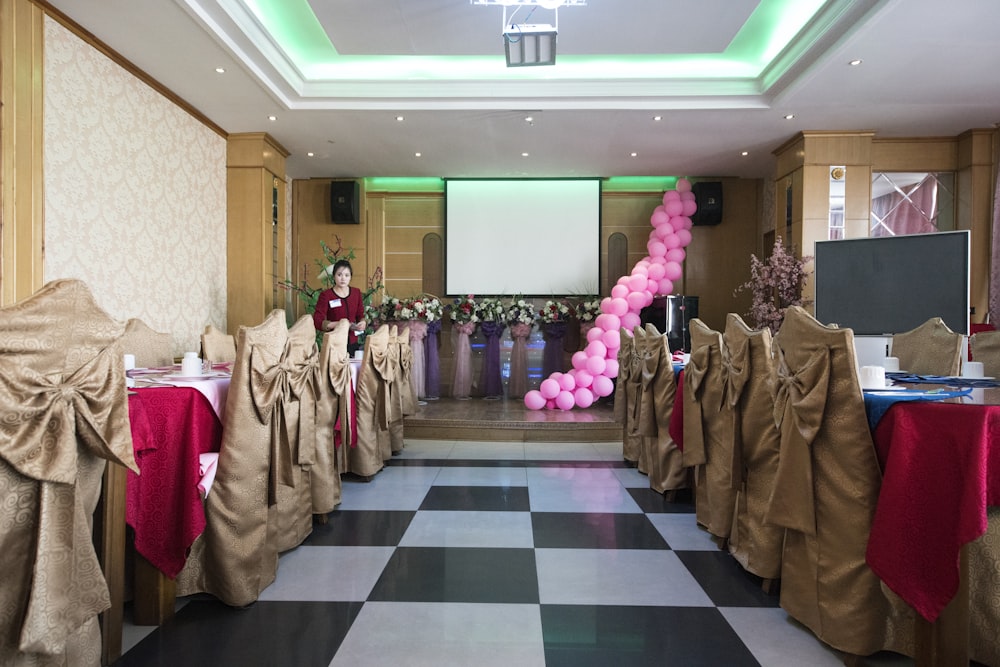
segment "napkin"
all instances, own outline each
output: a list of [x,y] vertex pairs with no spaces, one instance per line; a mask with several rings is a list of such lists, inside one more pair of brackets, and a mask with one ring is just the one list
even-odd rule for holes
[[990,378],[975,378],[951,376],[919,375],[899,372],[901,373],[886,373],[886,377],[900,383],[919,384],[939,384],[957,387],[984,388],[991,388],[1000,387],[1000,381]]
[[949,390],[940,389],[932,390],[908,389],[898,391],[884,391],[864,392],[864,398],[866,413],[870,429],[874,430],[886,411],[897,401],[935,401],[964,396],[971,394],[972,388]]

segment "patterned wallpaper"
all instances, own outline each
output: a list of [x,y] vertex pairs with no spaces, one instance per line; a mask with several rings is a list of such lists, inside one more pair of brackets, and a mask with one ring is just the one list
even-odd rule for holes
[[209,322],[224,330],[226,325],[226,140],[55,22],[46,17],[44,58],[45,280],[71,277],[84,279],[103,308],[118,319],[141,318],[154,329],[173,334],[175,355],[199,349],[200,334]]

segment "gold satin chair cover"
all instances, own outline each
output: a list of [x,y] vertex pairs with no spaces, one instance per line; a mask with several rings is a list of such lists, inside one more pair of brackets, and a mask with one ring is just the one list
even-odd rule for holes
[[260,325],[253,327],[241,326],[237,335],[237,354],[224,414],[223,433],[216,478],[211,492],[205,500],[206,530],[192,545],[185,567],[176,579],[177,594],[182,596],[200,592],[210,593],[228,605],[240,607],[256,601],[261,593],[277,576],[279,532],[277,500],[279,479],[291,479],[291,470],[280,470],[282,456],[275,454],[272,435],[284,406],[272,404],[266,410],[267,402],[260,392],[277,394],[266,377],[274,361],[287,355],[289,336],[284,311],[274,309]]
[[638,361],[638,370],[633,369],[633,374],[638,377],[638,413],[634,421],[641,437],[639,470],[648,474],[650,488],[661,494],[690,486],[688,469],[684,466],[682,453],[669,434],[669,426],[676,394],[676,384],[667,337],[659,333],[653,325],[647,325],[645,330],[635,327],[635,350]]
[[779,435],[775,425],[773,409],[774,366],[771,351],[771,334],[769,329],[751,330],[737,314],[729,313],[723,338],[728,353],[725,361],[726,391],[725,398],[727,409],[733,421],[732,472],[732,487],[737,490],[734,519],[729,541],[729,552],[748,572],[769,580],[779,578],[784,529],[765,524],[765,516],[777,470],[779,454]]
[[[338,321],[333,330],[324,333],[318,370],[318,395],[316,407],[316,447],[311,486],[313,510],[314,514],[326,514],[334,510],[341,501],[341,473],[346,471],[346,451],[350,448],[351,416],[350,406],[353,393],[350,364],[347,346],[350,322],[345,319]],[[336,426],[339,419],[342,431],[342,443],[336,447]]]
[[988,377],[1000,377],[1000,331],[981,331],[970,337],[972,360],[984,363],[984,375]]
[[734,430],[732,414],[726,398],[728,383],[728,352],[721,333],[710,329],[701,319],[695,318],[689,322],[691,353],[684,371],[684,442],[683,461],[685,465],[692,466],[695,483],[696,520],[712,534],[724,540],[730,537],[735,510],[736,492],[732,484],[732,463]]
[[209,323],[201,337],[202,357],[214,363],[234,362],[236,357],[236,348],[235,337],[218,329],[213,325]]
[[124,354],[134,354],[136,366],[140,368],[148,368],[168,366],[173,363],[173,342],[170,334],[155,331],[139,318],[128,319],[121,341],[121,346]]
[[634,409],[637,398],[637,385],[632,382],[633,370],[637,365],[637,358],[635,354],[634,334],[624,327],[620,331],[620,345],[617,356],[619,371],[616,379],[613,409],[616,422],[621,423],[623,428],[623,459],[634,466],[638,466],[641,446],[641,437],[634,422],[636,414]]
[[108,588],[94,549],[92,516],[98,502],[106,460],[137,470],[133,457],[122,349],[119,343],[125,326],[111,318],[98,306],[86,285],[78,280],[51,281],[31,297],[0,311],[0,664],[7,666],[74,667],[101,664],[101,639],[97,615],[111,606]]
[[990,507],[987,512],[988,520],[986,533],[968,545],[969,600],[970,604],[969,645],[969,658],[985,665],[1000,665],[1000,507]]
[[899,359],[900,370],[910,373],[947,376],[956,376],[960,374],[961,364],[962,335],[952,331],[940,317],[933,317],[914,329],[903,333],[895,334],[892,339],[891,354]]
[[388,325],[382,325],[372,334],[366,337],[363,357],[355,391],[357,419],[357,446],[348,450],[348,466],[350,472],[362,477],[372,477],[384,467],[384,461],[391,457],[391,449],[389,445],[389,405],[392,397],[390,391],[397,365],[390,356],[398,357],[398,347],[390,344],[390,329]]
[[868,655],[881,650],[891,650],[912,656],[913,610],[886,589],[865,562],[866,546],[882,479],[867,420],[857,373],[852,330],[823,326],[798,305],[787,308],[784,321],[773,342],[776,367],[776,393],[773,416],[780,432],[780,457],[766,521],[786,529],[782,558],[780,604],[791,616],[808,628],[822,641],[839,650],[856,655]]
[[399,454],[404,449],[404,434],[403,423],[405,416],[416,414],[417,408],[417,395],[414,391],[412,376],[414,361],[413,349],[410,340],[408,328],[398,330],[396,343],[398,350],[397,360],[398,366],[395,374],[396,382],[391,394],[395,399],[398,405],[391,413],[390,426],[390,449],[392,454]]

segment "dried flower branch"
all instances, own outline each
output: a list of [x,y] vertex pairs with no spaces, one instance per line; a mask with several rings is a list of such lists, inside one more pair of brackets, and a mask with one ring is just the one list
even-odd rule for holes
[[807,305],[802,299],[803,284],[806,276],[804,267],[811,257],[798,258],[788,252],[782,243],[782,239],[778,236],[766,263],[751,253],[751,279],[736,288],[734,295],[749,289],[752,296],[751,308],[746,314],[752,325],[758,329],[769,328],[772,333],[776,333],[784,319],[785,310],[792,305]]

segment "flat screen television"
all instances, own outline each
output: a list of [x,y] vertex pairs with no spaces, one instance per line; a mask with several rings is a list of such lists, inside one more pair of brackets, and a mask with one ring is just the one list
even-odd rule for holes
[[450,296],[466,294],[543,297],[599,293],[601,234],[601,180],[597,178],[571,179],[446,179],[445,184],[445,292]]
[[939,316],[954,331],[967,335],[969,331],[970,279],[970,234],[967,230],[914,235],[822,241],[815,244],[815,317],[825,324],[833,324],[852,329],[856,335],[889,335],[911,330],[932,317]]

